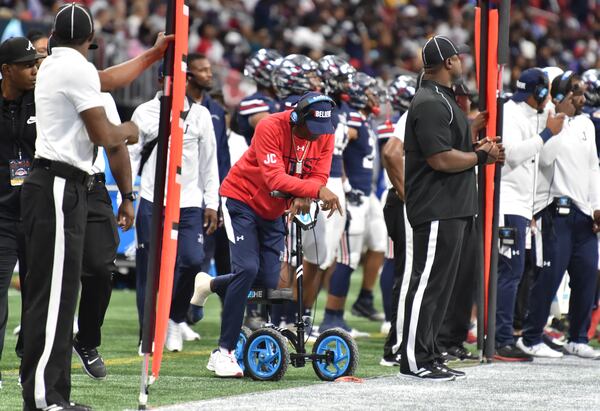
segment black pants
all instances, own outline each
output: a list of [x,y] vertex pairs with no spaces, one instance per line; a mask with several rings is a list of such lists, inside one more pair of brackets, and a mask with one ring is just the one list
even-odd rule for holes
[[2,218],[0,218],[0,359],[2,355],[8,316],[8,290],[10,286],[13,273],[20,252],[24,250],[24,239],[21,225],[19,221]]
[[79,329],[76,339],[81,346],[89,348],[95,348],[101,345],[101,329],[111,296],[112,288],[112,274],[116,269],[115,262],[119,240],[117,225],[109,195],[104,183],[97,182],[88,194],[88,209],[83,260],[83,269],[81,281],[81,294],[79,307],[78,322]]
[[231,273],[230,253],[229,248],[229,242],[226,231],[224,226],[217,229],[212,235],[205,235],[204,249],[205,257],[202,266],[202,271],[209,273],[211,260],[214,257],[217,276]]
[[444,319],[437,338],[437,345],[442,352],[447,348],[461,346],[466,339],[470,327],[472,310],[475,299],[477,286],[477,271],[480,266],[480,254],[478,254],[476,221],[472,224],[468,225],[465,231],[458,269],[458,273],[452,294]]
[[22,320],[24,347],[21,375],[25,408],[43,408],[53,404],[69,404],[71,385],[72,325],[77,303],[83,256],[87,210],[87,191],[83,184],[55,176],[44,168],[35,168],[22,186],[21,199],[23,224],[27,247],[28,272],[26,279],[25,309]]
[[398,309],[403,309],[403,307],[399,307],[400,294],[405,266],[406,254],[406,229],[412,229],[409,225],[405,225],[404,208],[404,204],[398,196],[395,190],[390,190],[388,194],[384,208],[384,214],[388,235],[393,240],[394,264],[394,279],[392,291],[392,297],[390,321],[391,327],[384,344],[384,357],[392,357],[395,353],[393,347],[397,345],[398,336],[397,329]]
[[417,372],[420,367],[434,360],[439,352],[436,346],[436,341],[452,295],[466,239],[474,224],[473,217],[429,222],[413,227],[413,242],[414,250],[411,276],[405,304],[405,317],[402,343],[401,348],[401,371],[406,372]]

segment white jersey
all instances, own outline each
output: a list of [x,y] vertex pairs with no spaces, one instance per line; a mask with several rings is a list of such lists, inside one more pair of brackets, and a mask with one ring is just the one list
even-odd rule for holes
[[[117,125],[121,125],[121,120],[114,100],[110,93],[102,93],[102,97],[104,102],[104,108],[108,119],[112,124]],[[98,146],[97,156],[92,166],[91,170],[91,174],[104,173],[106,168],[106,165],[104,153],[104,149],[102,146]]]
[[[184,110],[189,110],[183,125],[184,130],[180,203],[180,208],[193,207],[205,207],[217,210],[219,205],[219,198],[218,194],[219,180],[216,151],[216,140],[210,112],[204,106],[194,103],[190,107],[187,98],[184,103]],[[158,137],[160,110],[160,91],[155,98],[137,107],[131,119],[139,126],[139,140],[135,145],[129,146],[132,168],[134,172],[138,171],[143,146]],[[155,145],[142,171],[140,192],[141,197],[151,202],[154,200],[154,182],[157,150]]]
[[564,196],[570,197],[576,207],[587,215],[592,216],[594,210],[600,210],[600,171],[598,162],[595,138],[595,129],[591,120],[586,115],[579,115],[565,120],[562,131],[547,142],[540,153],[540,172],[536,192],[535,213],[539,212],[551,203],[555,197]]
[[36,158],[44,158],[50,160],[64,162],[87,172],[91,172],[93,153],[93,144],[90,140],[84,123],[79,114],[94,107],[102,107],[104,103],[100,89],[100,81],[97,70],[84,56],[73,48],[65,47],[53,47],[51,55],[44,59],[37,76],[35,96],[37,127]]
[[544,146],[544,142],[540,134],[546,127],[548,111],[540,113],[525,102],[516,103],[511,100],[504,105],[503,138],[502,142],[505,148],[506,160],[505,164],[502,168],[501,180],[500,215],[516,215],[531,219],[533,215],[535,188],[535,181],[537,177],[537,156]]
[[[394,126],[394,131],[389,136],[389,138],[396,138],[403,142],[404,142],[404,138],[406,129],[406,122],[408,111],[405,111],[401,116]],[[386,188],[389,189],[393,188],[393,186],[387,172],[384,167],[384,177],[386,184]]]

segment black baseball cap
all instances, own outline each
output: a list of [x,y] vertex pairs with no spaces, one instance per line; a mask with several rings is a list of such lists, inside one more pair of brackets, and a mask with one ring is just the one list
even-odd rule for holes
[[453,56],[470,52],[469,46],[463,45],[455,45],[451,40],[444,36],[437,35],[430,38],[425,44],[422,50],[422,58],[425,68],[432,68],[442,63],[447,59]]
[[25,37],[13,37],[3,42],[0,46],[0,64],[9,64],[30,62],[45,57],[38,53],[32,43]]
[[[55,17],[53,31],[56,36],[64,40],[75,40],[84,39],[90,36],[94,31],[94,25],[92,16],[90,10],[84,5],[76,3],[71,3],[61,7]],[[97,45],[93,44],[88,48],[93,49],[97,48]]]

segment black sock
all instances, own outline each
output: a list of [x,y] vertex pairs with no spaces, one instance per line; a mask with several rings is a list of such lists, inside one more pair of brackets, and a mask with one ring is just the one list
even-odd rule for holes
[[361,288],[358,298],[358,300],[372,300],[373,298],[373,294],[372,290],[368,290],[363,288]]

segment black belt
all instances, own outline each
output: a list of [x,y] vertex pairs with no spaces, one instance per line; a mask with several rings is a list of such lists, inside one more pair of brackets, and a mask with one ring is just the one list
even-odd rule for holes
[[95,183],[95,175],[90,175],[84,171],[78,168],[66,163],[58,161],[54,161],[42,158],[37,158],[33,160],[33,168],[43,168],[47,170],[53,175],[81,184],[86,187],[87,191],[91,189]]

